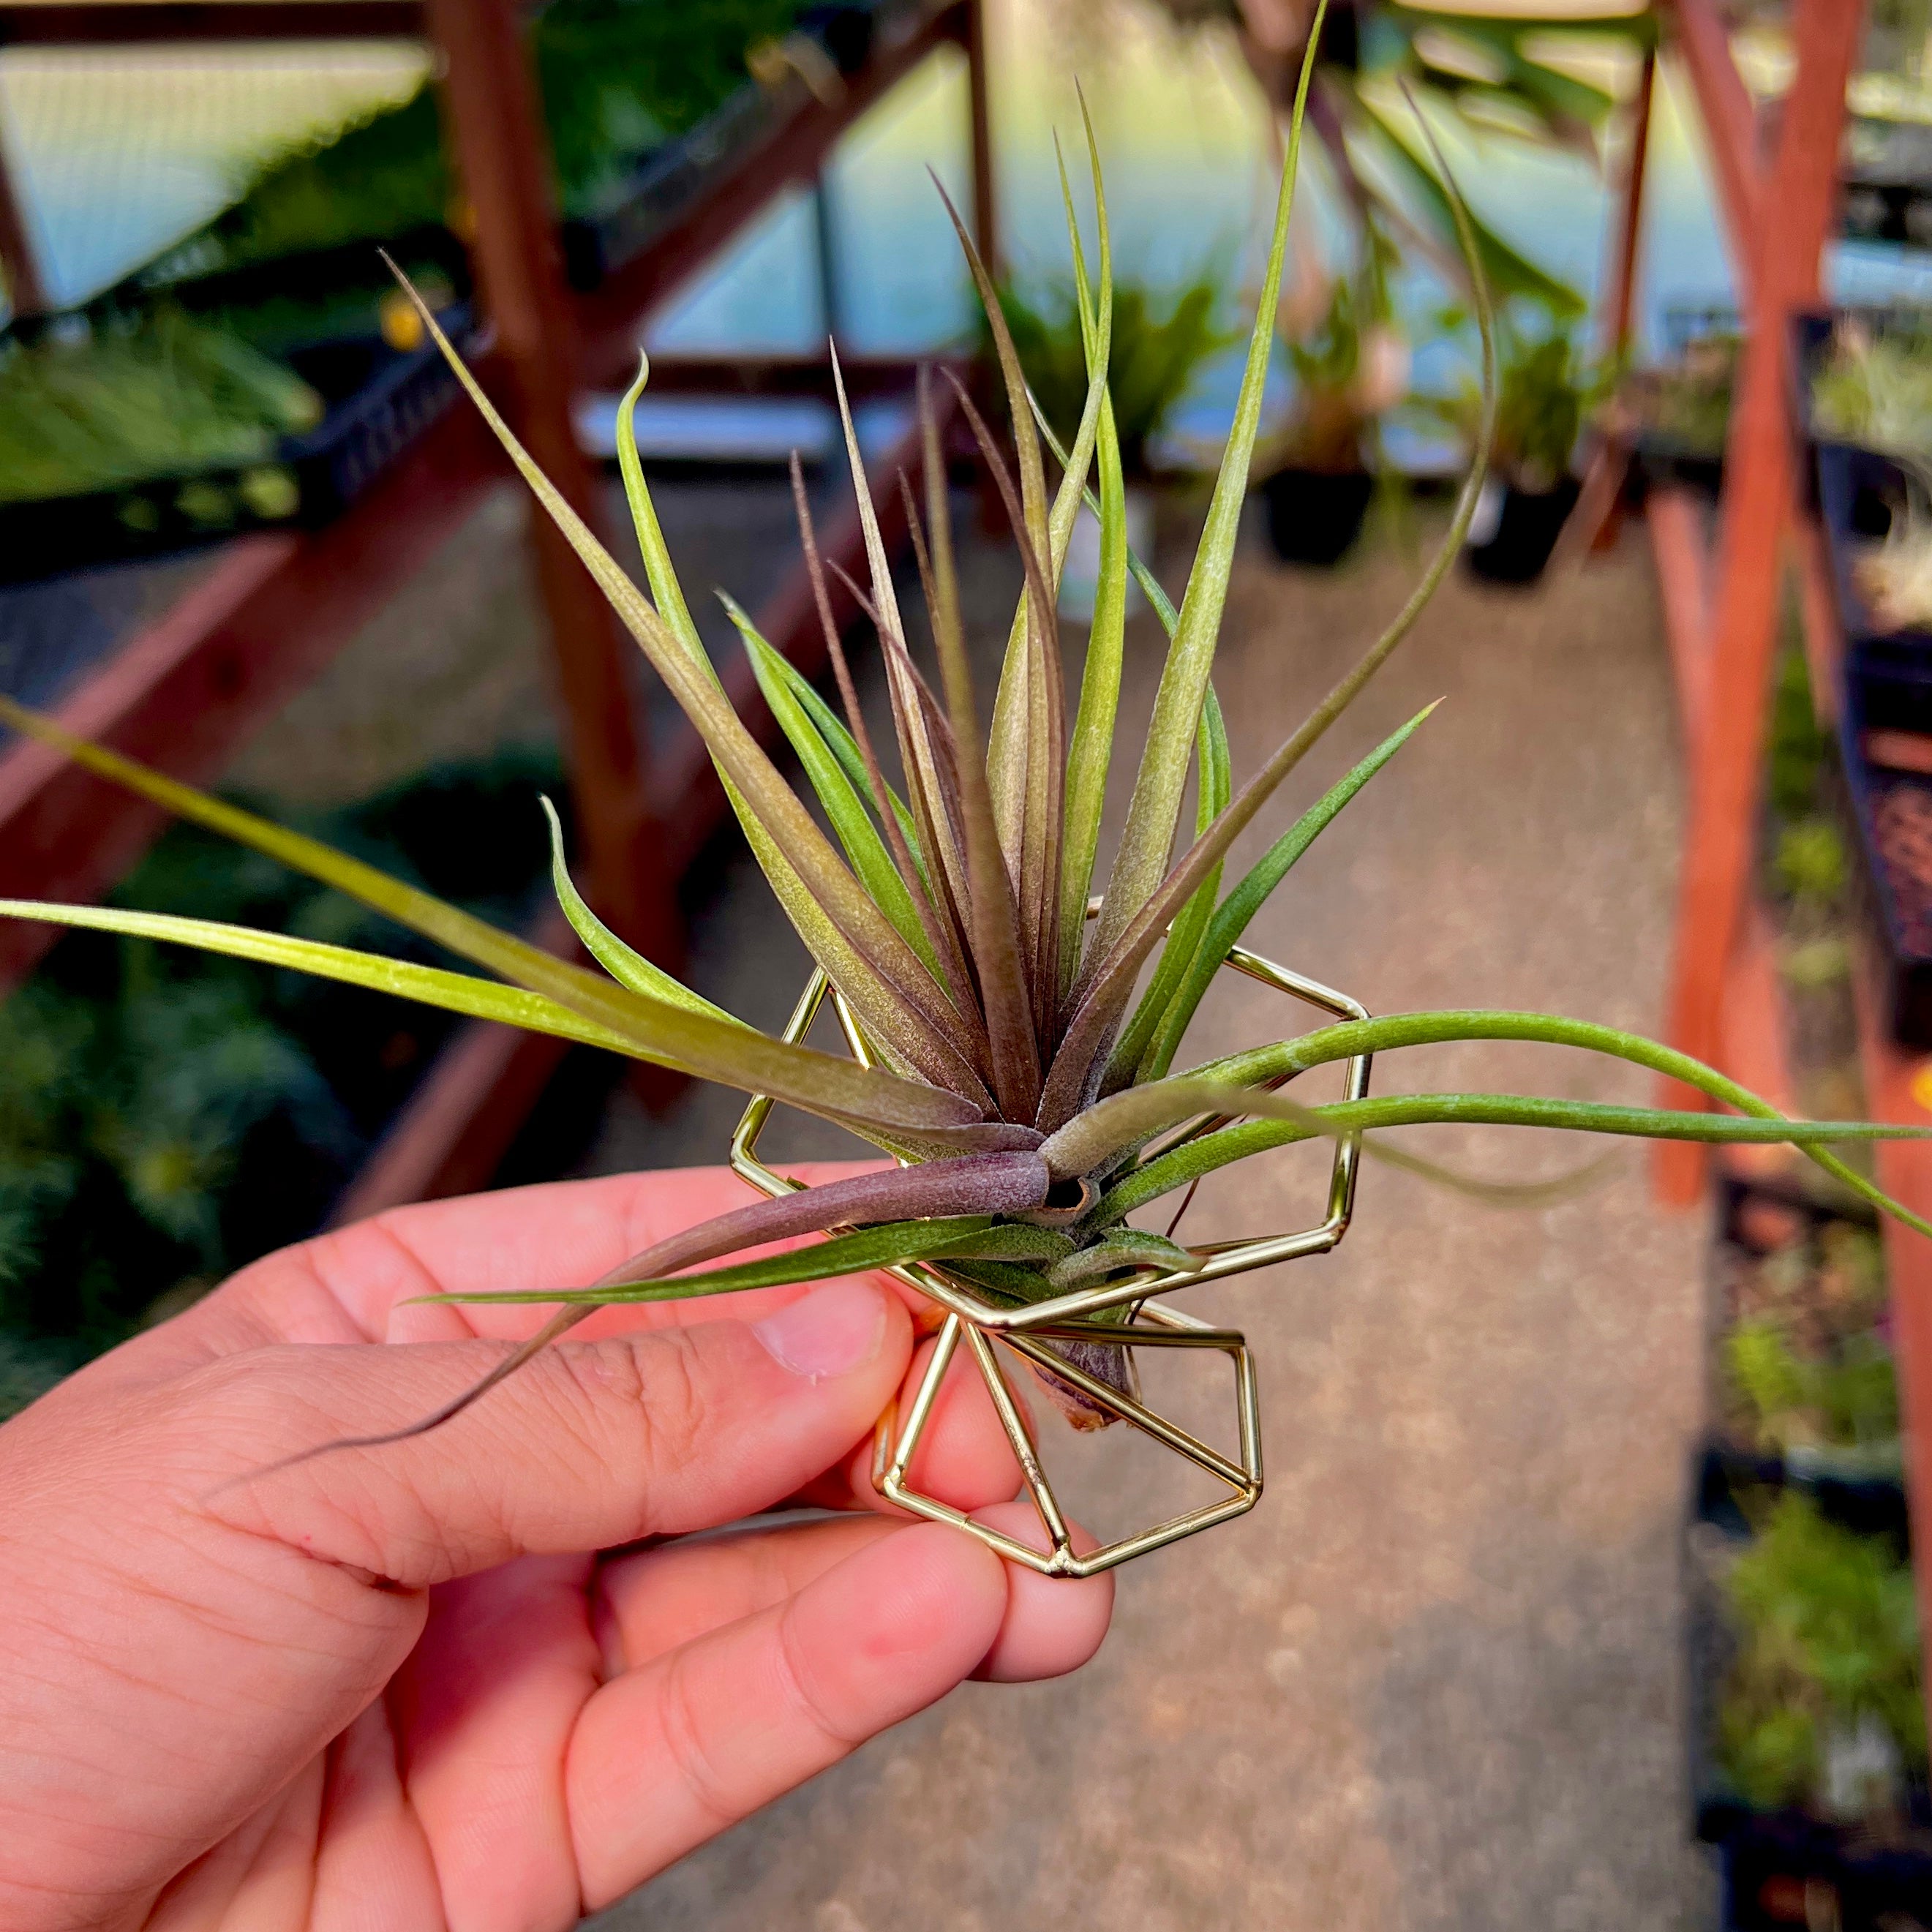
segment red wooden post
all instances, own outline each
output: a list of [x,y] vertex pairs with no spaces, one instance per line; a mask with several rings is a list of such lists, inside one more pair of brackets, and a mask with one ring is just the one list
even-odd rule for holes
[[1653,105],[1656,57],[1654,46],[1644,52],[1637,89],[1630,106],[1630,142],[1624,177],[1620,214],[1602,313],[1600,351],[1606,358],[1620,358],[1628,348],[1630,332],[1641,238],[1648,142]]
[[0,271],[3,271],[8,301],[15,315],[26,316],[44,313],[48,305],[46,290],[41,278],[22,208],[13,187],[4,140],[0,138]]
[[[470,211],[478,279],[512,392],[512,420],[532,455],[571,505],[595,529],[601,521],[596,476],[577,444],[571,416],[578,349],[556,243],[548,157],[528,65],[517,0],[428,0],[426,14],[446,62],[443,87],[446,122]],[[675,958],[681,936],[670,881],[660,865],[644,807],[638,712],[628,666],[634,650],[591,578],[546,516],[532,513],[531,527],[566,718],[566,745],[590,890],[607,918],[640,948],[659,959]]]
[[968,0],[965,45],[968,59],[974,239],[983,262],[997,274],[998,262],[998,231],[996,182],[991,129],[986,0]]
[[[1862,23],[1861,0],[1797,0],[1794,22],[1798,71],[1785,104],[1775,166],[1768,181],[1748,172],[1735,124],[1711,128],[1720,180],[1754,214],[1745,230],[1751,251],[1744,260],[1748,324],[1732,408],[1710,649],[1711,712],[1694,747],[1670,1007],[1670,1039],[1685,1052],[1708,1060],[1720,1050],[1724,994],[1751,875],[1770,668],[1782,588],[1784,540],[1792,503],[1792,439],[1786,356],[1791,310],[1816,298],[1820,257],[1834,198],[1845,92]],[[1659,1189],[1667,1200],[1688,1205],[1700,1196],[1705,1152],[1689,1143],[1660,1143],[1655,1160]],[[1715,20],[1707,0],[1676,0],[1688,52]],[[1670,1084],[1670,1105],[1702,1106],[1694,1092]],[[1720,104],[1732,97],[1721,81],[1699,88]]]

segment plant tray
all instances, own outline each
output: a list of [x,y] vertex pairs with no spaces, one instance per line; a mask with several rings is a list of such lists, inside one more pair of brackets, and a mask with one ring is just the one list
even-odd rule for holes
[[[139,274],[104,298],[105,304],[162,302],[176,304],[193,316],[232,326],[268,354],[281,356],[337,341],[360,339],[372,333],[376,304],[397,290],[380,257],[386,252],[407,273],[431,272],[446,280],[458,302],[468,302],[473,287],[469,254],[460,240],[446,227],[430,224],[380,240],[368,239],[291,254],[214,272],[154,280]],[[344,297],[367,295],[366,318],[348,330],[304,326],[298,314],[292,345],[236,323],[236,312],[260,311],[284,303],[292,310],[342,306]]]
[[1678,487],[1692,489],[1714,499],[1722,492],[1724,470],[1724,454],[1663,430],[1645,428],[1636,430],[1631,440],[1632,455],[1637,474],[1646,488]]
[[1908,1047],[1932,1048],[1932,656],[1922,640],[1864,638],[1848,651],[1840,722],[1840,750],[1849,804],[1854,820],[1865,916],[1882,943],[1886,966],[1885,1002],[1894,1036]]
[[[455,398],[458,386],[434,343],[398,352],[375,338],[314,344],[284,358],[323,398],[328,412],[316,430],[285,438],[266,462],[164,476],[85,494],[0,506],[0,581],[23,581],[101,562],[150,557],[256,530],[320,526],[346,509]],[[472,338],[472,314],[466,304],[446,313],[442,324],[460,346]]]
[[[748,80],[688,131],[642,158],[627,178],[611,190],[596,211],[565,218],[561,231],[566,275],[572,286],[588,292],[641,254],[708,192],[741,166],[748,152],[810,97],[804,79],[792,74],[775,88]],[[871,0],[871,4],[816,4],[801,10],[796,31],[816,40],[832,68],[842,76],[863,68],[885,21],[920,11],[920,0]]]
[[[1834,1925],[1841,1932],[1898,1932],[1932,1920],[1932,1802],[1922,1786],[1908,1791],[1911,1842],[1879,1841],[1864,1828],[1832,1822],[1793,1808],[1770,1813],[1754,1808],[1732,1788],[1719,1767],[1714,1748],[1719,1697],[1736,1651],[1712,1559],[1726,1548],[1750,1540],[1732,1487],[1714,1474],[1709,1448],[1700,1450],[1693,1468],[1693,1504],[1684,1562],[1688,1768],[1696,1838],[1720,1849],[1724,1879],[1723,1925],[1732,1932],[1788,1932],[1792,1927]],[[1834,1516],[1834,1498],[1816,1492],[1820,1509]],[[1782,1486],[1774,1463],[1762,1486]]]

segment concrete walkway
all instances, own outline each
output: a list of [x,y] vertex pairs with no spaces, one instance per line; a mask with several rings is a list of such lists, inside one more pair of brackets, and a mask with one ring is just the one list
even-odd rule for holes
[[[1288,1932],[1569,1932],[1703,1924],[1708,1878],[1684,1840],[1676,1550],[1687,1442],[1699,1406],[1700,1218],[1664,1220],[1650,1205],[1640,1154],[1625,1151],[1600,1190],[1546,1214],[1502,1213],[1372,1168],[1341,1251],[1202,1292],[1191,1305],[1246,1328],[1258,1352],[1269,1486],[1252,1516],[1124,1570],[1116,1627],[1098,1661],[1073,1680],[1019,1690],[970,1686],[672,1870],[598,1922],[608,1932],[864,1932],[1268,1926]],[[1252,932],[1256,949],[1352,991],[1376,1010],[1466,1004],[1539,1006],[1641,1029],[1657,1025],[1674,864],[1678,780],[1672,709],[1648,561],[1632,544],[1550,592],[1525,597],[1454,581],[1382,680],[1294,782],[1294,809],[1396,723],[1437,696],[1450,700],[1306,859]],[[1399,603],[1411,566],[1389,550],[1334,577],[1284,572],[1251,543],[1239,568],[1217,675],[1240,775],[1252,770]],[[754,878],[725,893],[699,935],[696,978],[752,1018],[774,1024],[790,1003],[785,947]],[[1641,1100],[1642,1077],[1548,1052],[1472,1047],[1383,1060],[1380,1091],[1468,1085]],[[1324,1156],[1296,1149],[1202,1192],[1190,1234],[1269,1232],[1316,1209]],[[1114,1532],[1184,1500],[1184,1479],[1114,1431],[1078,1445],[1080,1508]],[[618,1110],[599,1159],[605,1166],[718,1158],[736,1103],[702,1094],[663,1122]],[[1523,1136],[1435,1130],[1413,1143],[1485,1173],[1557,1172],[1580,1153]],[[1231,980],[1196,1028],[1202,1055],[1288,1030],[1276,997]],[[1144,710],[1158,668],[1157,638],[1137,626],[1130,704]]]

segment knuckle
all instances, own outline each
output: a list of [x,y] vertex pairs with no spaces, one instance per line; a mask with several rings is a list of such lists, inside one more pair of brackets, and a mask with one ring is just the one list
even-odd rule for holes
[[704,1727],[698,1714],[691,1678],[688,1652],[674,1652],[664,1666],[660,1714],[661,1732],[676,1776],[699,1811],[721,1828],[735,1821],[743,1808],[735,1800],[729,1784],[706,1746]]
[[791,1603],[788,1604],[776,1621],[775,1642],[776,1663],[781,1691],[786,1703],[818,1743],[826,1762],[843,1757],[862,1742],[863,1736],[837,1720],[814,1684],[814,1674],[802,1647]]
[[603,1438],[590,1445],[606,1454],[613,1446],[606,1430],[590,1418],[608,1418],[622,1430],[625,1448],[652,1472],[673,1472],[698,1460],[712,1426],[711,1402],[697,1347],[687,1330],[673,1329],[634,1337],[627,1337],[565,1352],[564,1363],[578,1399],[568,1405],[579,1419],[578,1426]]

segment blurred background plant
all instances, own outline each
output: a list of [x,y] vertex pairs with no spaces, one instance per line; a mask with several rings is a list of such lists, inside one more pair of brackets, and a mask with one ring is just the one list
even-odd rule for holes
[[[531,28],[532,54],[553,148],[560,198],[566,214],[592,213],[628,172],[653,150],[687,130],[748,79],[747,50],[791,30],[802,0],[704,0],[703,5],[663,5],[659,0],[560,0],[539,12]],[[322,142],[268,158],[244,183],[232,206],[158,262],[144,279],[151,285],[440,224],[466,234],[469,218],[458,203],[445,158],[434,89],[427,80],[413,97]]]
[[[1577,321],[1526,303],[1517,303],[1499,316],[1497,412],[1490,470],[1498,481],[1532,494],[1546,493],[1570,473],[1577,441],[1588,413],[1607,387],[1606,374],[1582,346]],[[1465,448],[1472,447],[1480,413],[1480,387],[1467,376],[1448,394],[1415,394],[1411,405],[1419,418],[1450,429]],[[1459,306],[1444,311],[1440,323],[1446,333],[1459,335],[1466,328],[1467,316]]]
[[1887,1538],[1858,1535],[1832,1522],[1800,1491],[1784,1493],[1726,1579],[1725,1594],[1741,1640],[1719,1710],[1719,1743],[1722,1765],[1748,1802],[1762,1810],[1802,1803],[1829,1817],[1879,1823],[1903,1810],[1906,1779],[1923,1777],[1927,1762],[1926,1721],[1919,1680],[1921,1641],[1911,1568]]
[[[448,1034],[446,1020],[361,991],[132,940],[80,934],[65,939],[33,979],[0,1005],[0,1414],[158,1312],[172,1310],[248,1258],[313,1230]],[[304,828],[497,920],[518,920],[549,861],[538,793],[560,790],[561,772],[552,754],[513,749],[470,764],[436,768],[346,809],[310,815]],[[117,904],[252,922],[338,944],[370,944],[427,962],[435,950],[270,861],[191,826],[176,826],[112,897]]]
[[[1240,338],[1220,316],[1227,277],[1220,267],[1209,263],[1165,288],[1129,275],[1115,278],[1109,375],[1124,474],[1130,482],[1145,482],[1151,476],[1149,445],[1167,426],[1207,364]],[[1030,388],[1049,424],[1067,446],[1073,442],[1089,386],[1076,291],[1070,277],[1009,277],[1000,289],[1000,302]]]
[[264,464],[274,454],[281,436],[313,428],[322,416],[322,400],[305,382],[232,335],[164,305],[140,315],[112,316],[92,326],[81,320],[44,333],[34,343],[0,340],[0,503],[73,495],[208,466]]

